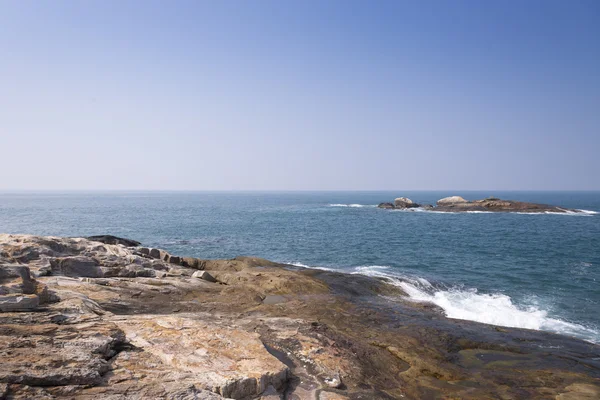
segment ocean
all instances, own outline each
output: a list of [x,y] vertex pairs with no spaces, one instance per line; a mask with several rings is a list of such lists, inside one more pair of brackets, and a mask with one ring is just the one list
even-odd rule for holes
[[[0,232],[64,236],[111,234],[137,240],[148,246],[166,249],[173,254],[209,258],[230,258],[240,255],[250,255],[306,267],[332,269],[347,273],[386,277],[391,283],[402,287],[412,301],[431,301],[443,308],[449,317],[505,326],[550,331],[600,343],[600,192],[424,192],[396,191],[392,192],[69,192],[0,192]],[[434,204],[437,199],[456,194],[472,200],[490,196],[563,206],[588,211],[578,214],[446,213],[377,209],[376,204],[404,195],[417,202]]]

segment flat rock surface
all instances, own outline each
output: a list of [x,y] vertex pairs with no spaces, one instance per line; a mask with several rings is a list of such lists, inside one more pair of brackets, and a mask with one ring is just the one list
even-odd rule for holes
[[[99,242],[95,240],[21,235],[0,235],[0,287],[6,296],[36,296],[40,301],[22,309],[0,312],[0,398],[138,399],[159,398],[184,399],[451,399],[600,399],[600,346],[554,334],[493,326],[445,318],[440,309],[404,301],[404,292],[380,279],[282,265],[258,258],[240,257],[229,260],[207,260],[171,255],[163,250]],[[197,278],[205,270],[215,281]]]

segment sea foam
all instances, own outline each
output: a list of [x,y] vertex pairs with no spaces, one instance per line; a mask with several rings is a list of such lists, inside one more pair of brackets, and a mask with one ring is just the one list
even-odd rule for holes
[[497,293],[486,294],[479,293],[477,289],[437,288],[424,278],[418,277],[403,276],[395,273],[391,267],[375,265],[355,268],[351,273],[384,278],[390,283],[403,289],[410,300],[418,302],[429,302],[437,305],[443,309],[447,317],[501,326],[547,331],[577,337],[595,343],[600,343],[600,332],[582,325],[565,321],[547,316],[548,312],[535,306],[518,306],[508,295]]

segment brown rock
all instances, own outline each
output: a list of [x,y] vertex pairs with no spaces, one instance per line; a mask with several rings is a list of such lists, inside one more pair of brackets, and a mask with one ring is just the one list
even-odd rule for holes
[[34,310],[39,306],[39,298],[37,295],[15,294],[9,294],[7,295],[0,295],[0,311],[4,312]]
[[71,257],[57,258],[51,261],[52,271],[52,275],[61,275],[75,277],[82,277],[99,278],[105,275],[104,274],[97,261],[92,258],[84,256],[73,256]]

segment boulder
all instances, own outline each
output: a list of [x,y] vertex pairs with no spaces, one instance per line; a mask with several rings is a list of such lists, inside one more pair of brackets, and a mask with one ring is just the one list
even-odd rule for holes
[[161,258],[161,254],[160,250],[152,248],[152,249],[149,250],[149,256],[156,259],[160,259]]
[[399,197],[394,200],[394,204],[395,208],[411,208],[418,207],[419,205],[415,203],[410,199],[405,197]]
[[454,204],[459,203],[464,203],[468,202],[467,200],[460,196],[452,196],[444,198],[438,200],[436,204],[439,206],[445,206]]
[[192,274],[193,279],[194,278],[197,278],[205,280],[209,282],[217,282],[217,280],[211,275],[208,272],[204,271],[197,271]]
[[181,258],[178,256],[176,256],[170,255],[168,260],[167,261],[172,264],[177,264],[178,266],[181,262]]
[[197,267],[200,265],[199,264],[199,260],[197,258],[189,257],[182,257],[181,262],[181,264],[185,267],[187,267],[195,269],[201,269]]
[[393,203],[386,202],[384,203],[380,203],[378,206],[378,208],[389,209],[394,209],[395,207]]

